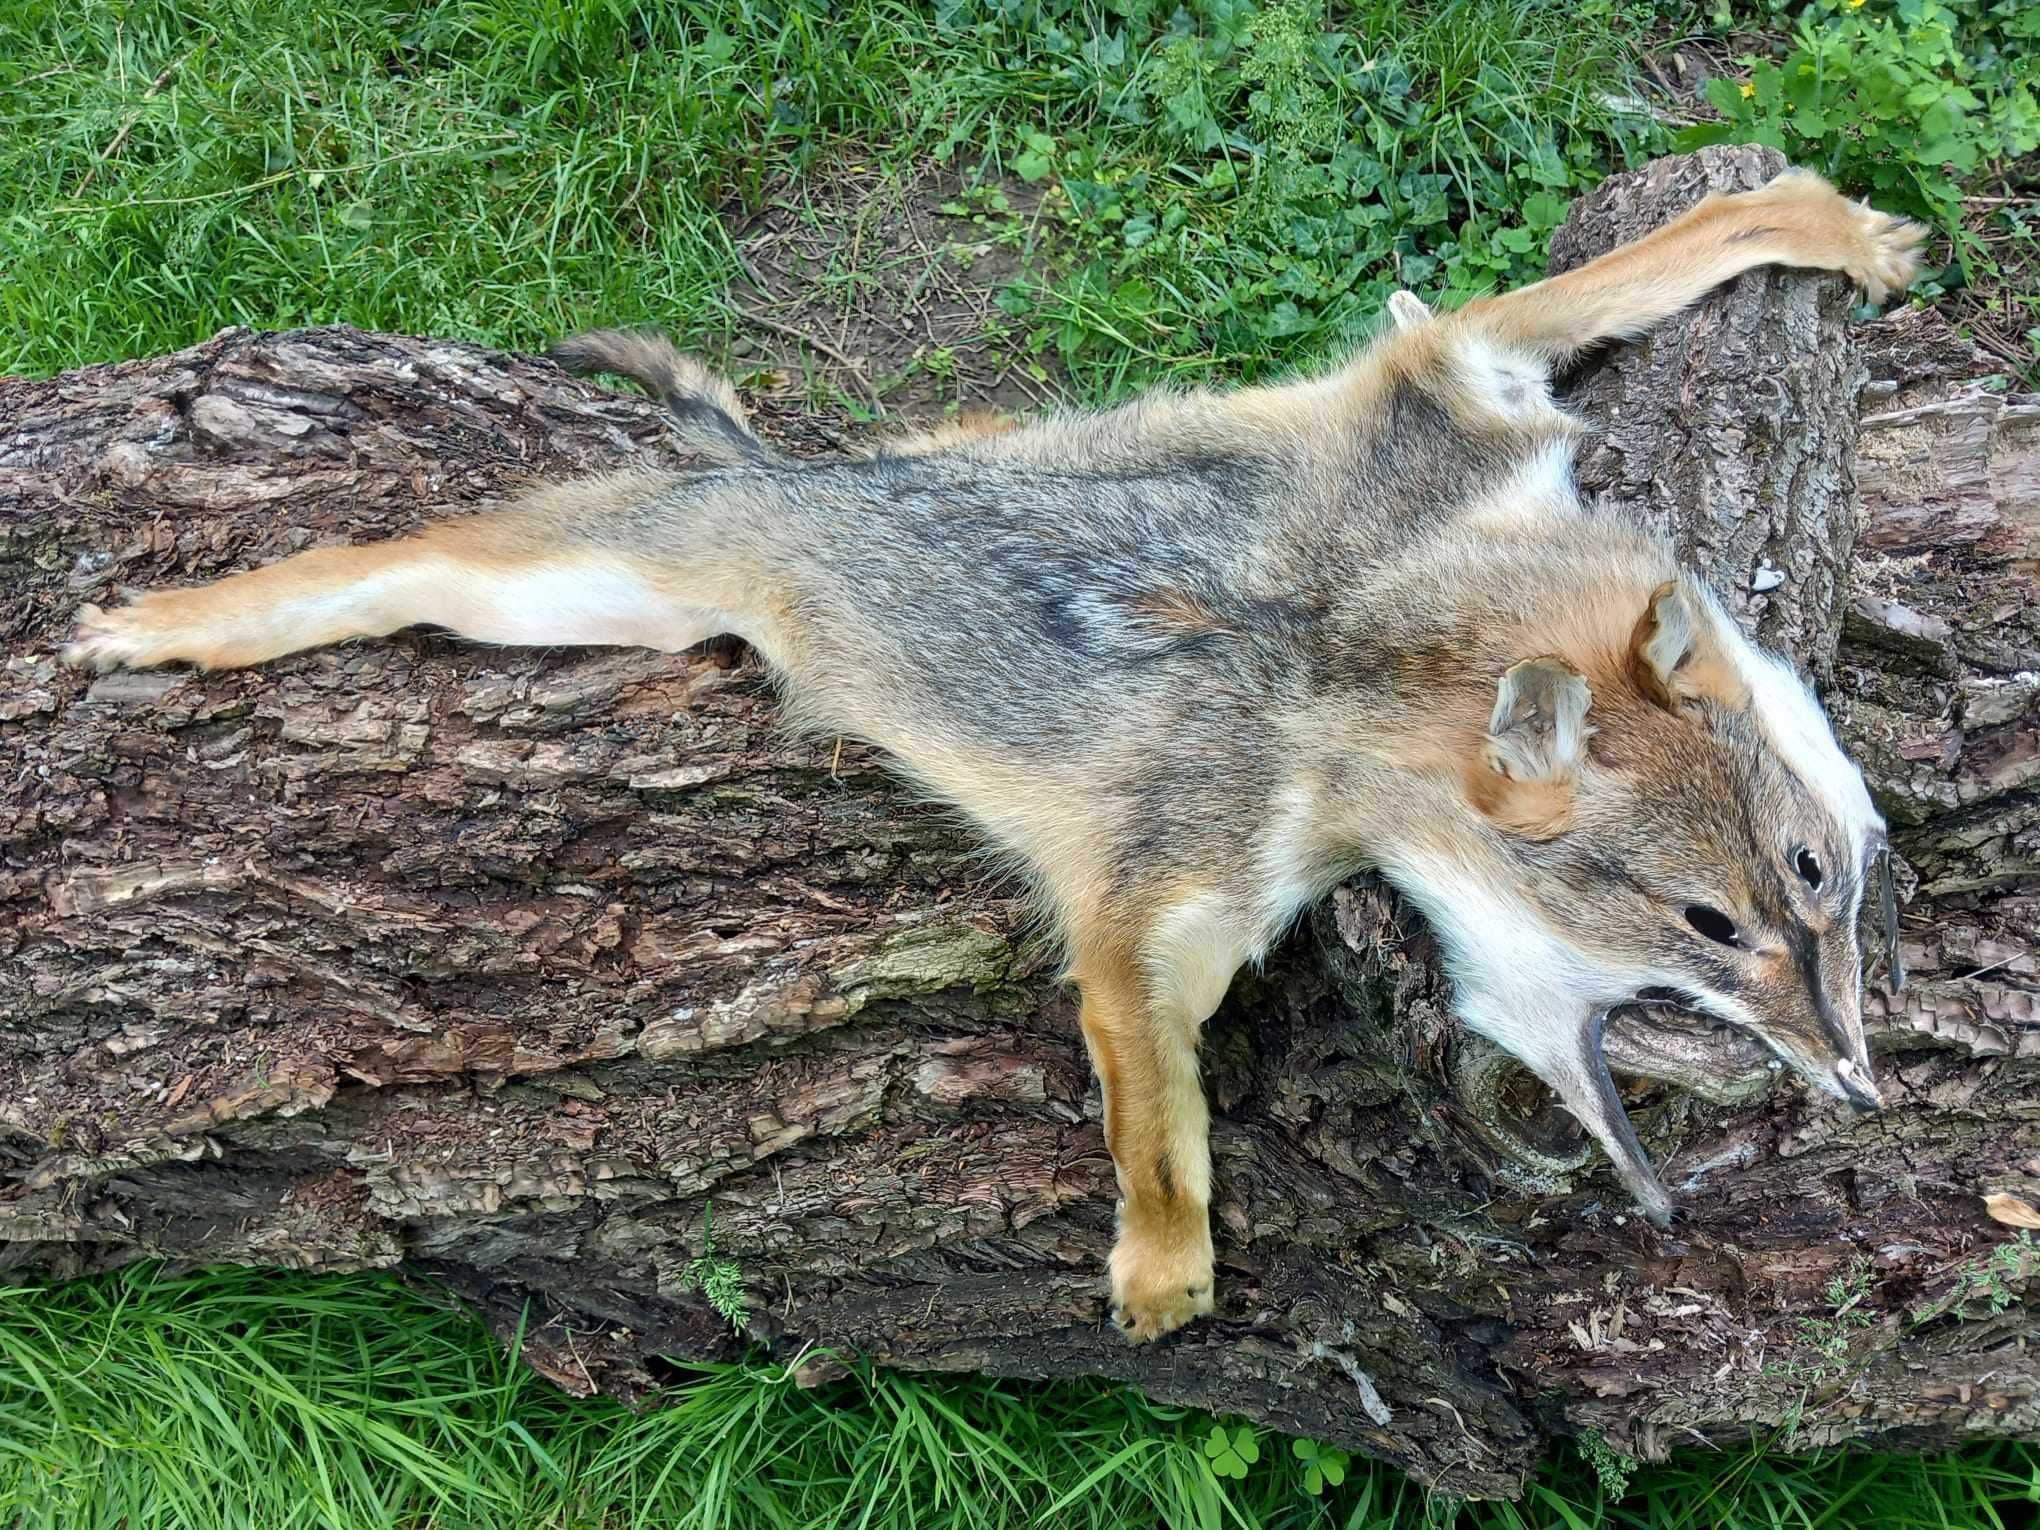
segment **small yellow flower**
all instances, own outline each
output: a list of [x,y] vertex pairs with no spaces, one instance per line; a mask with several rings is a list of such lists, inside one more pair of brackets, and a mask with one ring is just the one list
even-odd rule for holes
[[1860,10],[1865,4],[1867,0],[1846,0],[1848,8],[1852,10]]
[[1742,98],[1747,99],[1753,98],[1755,94],[1755,87],[1753,83],[1745,83],[1740,86],[1740,91]]

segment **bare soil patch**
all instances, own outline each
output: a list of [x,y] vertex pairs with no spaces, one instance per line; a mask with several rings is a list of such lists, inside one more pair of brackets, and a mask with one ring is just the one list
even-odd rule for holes
[[1043,196],[1038,189],[1018,182],[978,181],[932,163],[901,173],[847,157],[826,170],[770,189],[760,210],[731,227],[749,278],[732,291],[734,337],[726,365],[773,426],[798,411],[820,411],[826,424],[857,432],[875,420],[921,425],[949,414],[1031,410],[1062,395],[1063,372],[1053,354],[1030,355],[1027,328],[1000,305],[1002,296],[1035,279],[1045,263]]

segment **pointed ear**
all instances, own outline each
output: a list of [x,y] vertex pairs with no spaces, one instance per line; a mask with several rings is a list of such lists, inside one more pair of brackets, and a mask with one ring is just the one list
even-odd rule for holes
[[1591,691],[1583,677],[1564,659],[1548,656],[1519,662],[1503,675],[1488,729],[1487,762],[1493,771],[1515,781],[1547,781],[1571,776],[1584,754]]
[[1432,316],[1431,310],[1413,293],[1400,290],[1390,295],[1386,305],[1398,330],[1408,329],[1428,321]]
[[1632,636],[1631,669],[1639,688],[1661,706],[1675,710],[1693,703],[1708,702],[1737,710],[1748,704],[1749,691],[1716,629],[1714,614],[1704,608],[1699,597],[1676,582],[1668,582],[1655,589]]
[[1563,659],[1548,656],[1519,662],[1505,673],[1500,683],[1472,793],[1474,805],[1499,826],[1538,838],[1548,838],[1562,831],[1570,821],[1576,770],[1584,758],[1591,693],[1585,678]]

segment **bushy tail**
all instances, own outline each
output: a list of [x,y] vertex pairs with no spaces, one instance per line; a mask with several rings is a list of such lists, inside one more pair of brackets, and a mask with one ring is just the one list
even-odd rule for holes
[[664,336],[647,332],[598,329],[558,342],[549,353],[550,359],[576,375],[612,374],[634,380],[659,400],[677,421],[684,444],[707,461],[722,466],[771,465],[789,460],[759,439],[749,426],[745,410],[728,380],[679,350]]

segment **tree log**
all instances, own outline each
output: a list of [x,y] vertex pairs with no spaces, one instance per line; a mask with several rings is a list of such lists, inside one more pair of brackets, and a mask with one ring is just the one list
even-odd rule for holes
[[[674,1358],[773,1353],[816,1380],[859,1353],[885,1365],[1041,1377],[1100,1376],[1384,1457],[1452,1494],[1513,1494],[1552,1436],[1591,1430],[1636,1456],[1763,1431],[1783,1449],[1854,1439],[1896,1448],[2040,1432],[2025,1226],[2040,1225],[2033,942],[2040,871],[2040,619],[2033,584],[2040,495],[2040,404],[1975,381],[1989,366],[1925,314],[1858,327],[1839,279],[1760,272],[1575,378],[1571,396],[1593,429],[1581,479],[1670,530],[1763,635],[1813,667],[1894,828],[1905,865],[1907,990],[1867,1004],[1888,1112],[1862,1120],[1772,1074],[1752,1047],[1661,1009],[1625,1011],[1610,1032],[1636,1120],[1686,1211],[1668,1234],[1635,1216],[1563,1113],[1449,1018],[1450,993],[1424,929],[1373,881],[1340,888],[1209,1027],[1221,1311],[1155,1346],[1130,1348],[1102,1319],[1114,1185],[1071,1001],[958,825],[893,784],[867,749],[785,740],[754,664],[730,644],[684,653],[482,650],[418,632],[235,673],[72,675],[53,660],[77,604],[134,585],[206,580],[318,543],[386,537],[549,476],[681,454],[655,409],[517,355],[347,329],[223,334],[183,354],[0,386],[0,1273],[67,1278],[145,1258],[333,1270],[395,1265],[453,1287],[502,1327],[529,1313],[524,1355],[570,1389],[648,1395]],[[1662,222],[1712,188],[1759,184],[1779,163],[1761,150],[1713,150],[1615,178],[1576,208],[1553,253],[1569,264]],[[701,1289],[710,1262],[734,1266],[746,1301],[739,1335]]]

